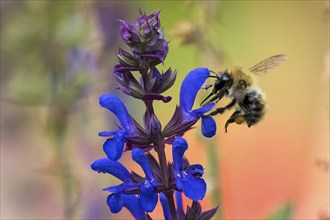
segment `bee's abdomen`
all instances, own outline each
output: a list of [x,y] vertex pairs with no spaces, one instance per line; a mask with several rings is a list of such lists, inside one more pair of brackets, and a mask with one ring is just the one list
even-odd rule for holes
[[255,124],[261,120],[265,112],[265,103],[262,95],[260,91],[256,89],[252,89],[250,90],[249,90],[241,103],[239,103],[240,108],[243,110],[244,114],[244,118],[246,122],[249,127]]

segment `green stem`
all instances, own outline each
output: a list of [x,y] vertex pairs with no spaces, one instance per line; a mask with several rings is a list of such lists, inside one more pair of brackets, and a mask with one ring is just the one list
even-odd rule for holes
[[69,148],[65,144],[66,135],[67,119],[68,113],[66,108],[55,104],[55,103],[59,104],[54,99],[54,105],[50,106],[49,119],[49,123],[48,128],[50,132],[49,134],[53,142],[55,152],[55,156],[58,162],[59,162],[58,167],[60,182],[62,190],[63,208],[64,211],[63,216],[64,219],[72,219],[75,210],[74,201],[75,190],[74,185],[74,179],[72,175],[72,169],[70,163],[70,155]]
[[[220,148],[218,144],[214,144],[214,142],[213,141],[209,141],[206,145],[207,151],[207,161],[208,173],[208,177],[212,183],[216,183],[218,184],[214,184],[214,187],[211,192],[211,200],[213,205],[218,205],[221,200],[222,193],[221,192],[221,187],[219,179],[219,174],[218,169],[219,159],[218,161],[219,153],[218,148]],[[222,214],[220,210],[219,209],[214,217],[216,219],[222,219]]]
[[58,149],[57,154],[59,158],[60,179],[62,187],[63,204],[64,212],[64,218],[66,219],[70,219],[73,217],[74,211],[73,193],[74,193],[73,181],[70,163],[69,162],[68,153],[66,147],[63,143],[55,147]]

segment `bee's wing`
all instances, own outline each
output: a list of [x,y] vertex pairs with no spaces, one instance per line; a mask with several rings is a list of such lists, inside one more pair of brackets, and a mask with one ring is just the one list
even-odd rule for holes
[[282,62],[286,60],[287,58],[288,57],[284,54],[279,54],[281,55],[276,55],[268,58],[264,60],[249,68],[248,71],[249,71],[257,75],[262,75],[266,73],[270,69],[272,69],[277,66]]

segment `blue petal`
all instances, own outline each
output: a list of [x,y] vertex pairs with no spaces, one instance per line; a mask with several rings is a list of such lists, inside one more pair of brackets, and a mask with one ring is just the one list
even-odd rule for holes
[[158,200],[158,196],[156,192],[154,191],[154,187],[148,182],[150,181],[145,181],[143,185],[141,186],[140,191],[139,198],[139,202],[142,208],[147,212],[152,212],[154,209],[156,205]]
[[107,198],[107,203],[109,207],[111,212],[113,213],[117,213],[121,211],[123,205],[123,201],[121,195],[122,194],[114,193],[112,194],[110,194]]
[[206,184],[204,180],[200,178],[196,178],[193,176],[192,175],[188,175],[186,178],[182,179],[181,178],[181,182],[183,187],[183,191],[186,196],[192,200],[201,200],[204,198],[206,191]]
[[103,149],[109,159],[116,161],[121,157],[123,152],[125,140],[119,133],[117,133],[114,138],[107,139],[104,143],[103,145]]
[[168,200],[165,195],[165,194],[161,192],[160,195],[160,201],[163,209],[164,219],[167,220],[172,220],[171,212],[170,209],[169,205]]
[[199,90],[202,86],[208,77],[210,73],[208,69],[206,68],[198,68],[193,70],[192,70],[185,78],[182,83],[180,91],[180,106],[182,110],[186,112],[190,112],[194,103],[197,94]]
[[99,104],[103,107],[109,110],[114,113],[120,122],[121,125],[127,130],[129,130],[131,126],[131,122],[130,117],[126,108],[122,101],[116,96],[111,94],[104,94],[99,97]]
[[123,184],[108,187],[103,189],[105,191],[111,192],[114,193],[122,193],[127,187],[125,183],[121,183]]
[[172,148],[172,152],[174,169],[176,172],[177,173],[181,171],[182,171],[182,158],[185,152],[188,148],[188,144],[186,140],[184,138],[180,137],[176,137],[173,143]]
[[114,193],[120,193],[126,191],[138,190],[141,187],[142,183],[128,182],[124,182],[126,183],[123,183],[119,185],[112,186],[102,189],[105,191],[111,192]]
[[115,142],[114,138],[110,138],[105,141],[103,145],[103,149],[109,159],[113,160],[115,160],[113,159],[117,157],[117,150],[115,144],[116,146],[116,140]]
[[134,195],[130,195],[122,194],[123,206],[127,208],[131,213],[133,215],[135,219],[140,220],[144,219],[144,211],[140,205],[139,206],[139,201],[137,197]]
[[113,138],[109,138],[111,139],[107,139],[103,145],[103,149],[106,154],[108,158],[114,161],[117,161],[121,156],[123,152],[124,142],[123,140],[117,141]]
[[99,172],[108,173],[114,176],[124,182],[131,182],[131,176],[128,170],[120,163],[116,161],[113,161],[107,158],[102,158],[95,161],[91,164],[91,168],[95,171]]
[[190,114],[196,117],[200,117],[205,113],[211,110],[215,104],[216,103],[210,103],[200,108],[196,109],[192,111],[191,112]]
[[203,166],[200,164],[192,164],[194,165],[190,165],[186,170],[187,173],[190,174],[190,172],[193,172],[197,170],[201,172],[203,174],[204,174],[203,170],[204,170]]
[[183,209],[182,193],[183,192],[177,191],[175,191],[176,207],[176,211],[178,219],[185,219],[185,215]]
[[216,133],[216,124],[215,120],[211,117],[209,116],[207,116],[202,118],[202,128],[201,126],[202,133],[204,136],[209,138],[214,136]]
[[114,136],[117,132],[117,130],[115,131],[103,131],[98,133],[99,136],[104,137]]
[[183,187],[181,179],[182,181],[182,177],[180,176],[176,178],[176,185],[177,189],[181,191],[182,189],[183,191]]
[[158,185],[158,184],[152,173],[152,172],[148,159],[143,151],[139,148],[134,148],[132,151],[132,159],[140,165],[146,175],[147,179],[151,182],[154,187],[157,187]]

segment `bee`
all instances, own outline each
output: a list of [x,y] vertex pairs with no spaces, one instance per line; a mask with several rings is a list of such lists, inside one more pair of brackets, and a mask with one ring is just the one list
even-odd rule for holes
[[209,116],[214,116],[218,114],[222,114],[225,110],[228,110],[235,106],[237,110],[230,116],[225,125],[225,132],[227,132],[228,125],[232,123],[241,124],[245,122],[249,128],[259,122],[265,114],[265,109],[266,105],[264,95],[263,93],[256,84],[254,76],[265,75],[269,69],[272,69],[277,66],[286,59],[286,55],[280,54],[268,58],[251,67],[245,71],[240,68],[235,68],[227,69],[219,73],[214,73],[209,77],[215,78],[216,80],[213,85],[205,85],[204,88],[207,89],[213,86],[212,92],[202,101],[201,105],[205,105],[211,102],[217,102],[224,97],[228,97],[231,98],[231,102],[225,106],[218,108],[209,114]]

